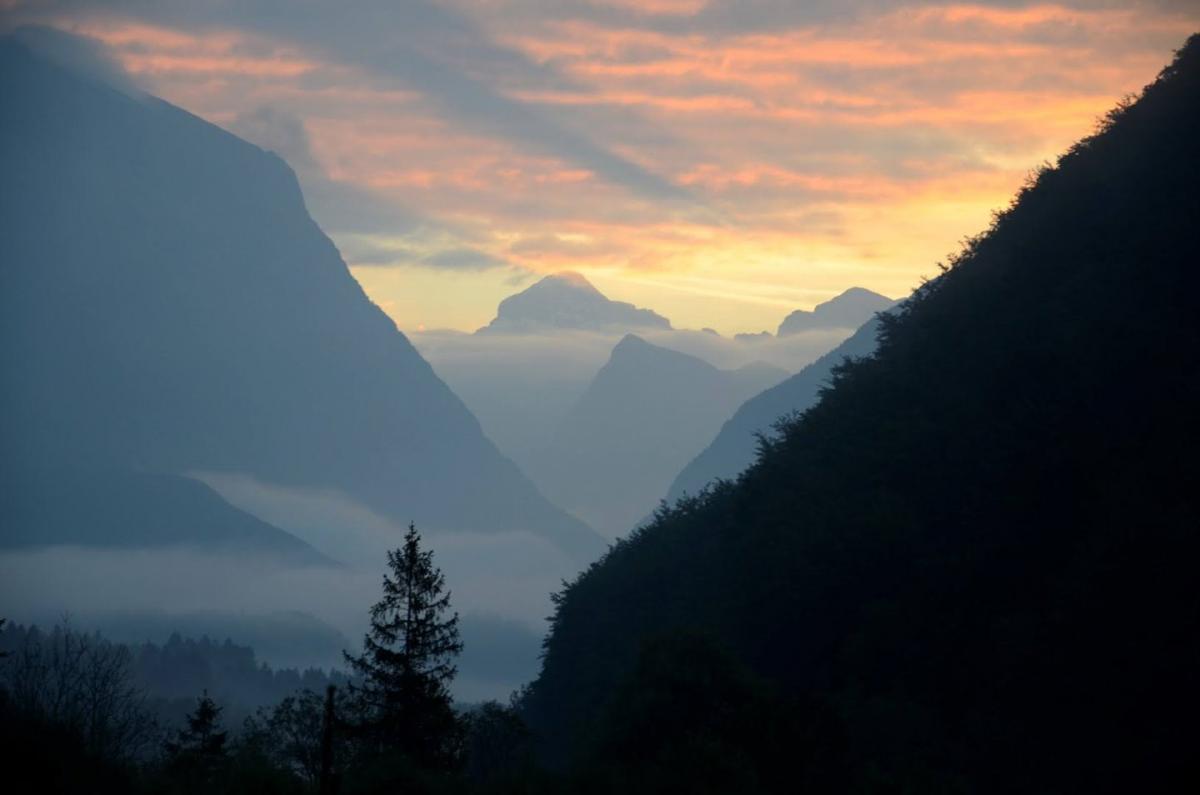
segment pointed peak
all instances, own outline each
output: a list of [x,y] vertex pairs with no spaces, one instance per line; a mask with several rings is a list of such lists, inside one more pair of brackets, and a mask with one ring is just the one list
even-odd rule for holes
[[639,308],[625,302],[610,300],[577,271],[563,271],[545,276],[529,287],[501,301],[495,319],[481,331],[526,333],[568,330],[600,331],[610,333],[635,329],[670,329],[669,321],[651,310]]
[[822,303],[832,303],[844,299],[854,298],[875,299],[880,299],[884,301],[892,301],[893,299],[863,287],[854,286],[845,290],[830,300]]
[[614,346],[610,354],[609,364],[621,367],[647,368],[680,367],[716,370],[714,366],[696,356],[651,342],[636,334],[628,333]]
[[539,282],[556,282],[578,288],[582,288],[595,290],[596,289],[586,277],[580,273],[575,271],[561,271],[556,273],[545,276]]
[[556,296],[558,300],[571,300],[574,296],[584,300],[608,302],[608,298],[600,291],[583,275],[574,271],[562,271],[557,273],[547,274],[521,292],[509,297],[511,298],[522,295]]
[[573,271],[562,271],[544,276],[523,291],[523,293],[564,295],[569,294],[584,294],[604,300],[608,300],[583,274]]
[[626,333],[614,348],[613,351],[615,353],[619,350],[627,350],[642,349],[654,346],[641,337],[635,334]]
[[788,315],[779,326],[777,334],[782,336],[817,328],[832,328],[837,327],[856,328],[871,318],[876,312],[883,311],[895,303],[892,299],[863,287],[851,287],[832,298],[817,304],[812,310],[797,310]]

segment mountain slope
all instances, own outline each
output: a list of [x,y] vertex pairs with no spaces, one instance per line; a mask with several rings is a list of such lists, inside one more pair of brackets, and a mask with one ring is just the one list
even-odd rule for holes
[[777,332],[778,336],[785,336],[816,328],[840,327],[845,328],[856,328],[868,320],[877,312],[882,311],[894,303],[894,300],[861,287],[852,287],[830,300],[817,305],[813,310],[795,310],[782,321]]
[[670,321],[651,310],[638,308],[629,303],[610,300],[578,273],[565,272],[546,276],[528,288],[501,301],[495,318],[478,332],[534,333],[560,330],[576,330],[610,332],[636,331],[640,329],[671,329]]
[[617,689],[635,687],[640,641],[684,628],[702,632],[768,683],[808,727],[784,743],[797,778],[822,767],[839,782],[821,791],[958,792],[1118,792],[1193,789],[1200,783],[1191,737],[1200,699],[1200,595],[1194,578],[1200,558],[1200,469],[1194,452],[1200,440],[1200,326],[1194,304],[1200,286],[1194,243],[1200,204],[1200,36],[1195,36],[1136,104],[1111,115],[1099,133],[1077,145],[1027,187],[987,233],[969,242],[946,273],[917,292],[882,329],[878,354],[841,370],[831,390],[784,434],[738,482],[669,511],[580,576],[559,598],[541,674],[525,701],[525,713],[553,753],[583,759]]
[[758,446],[757,434],[771,434],[774,424],[794,412],[802,412],[811,406],[831,379],[834,368],[848,358],[868,356],[874,352],[879,325],[873,318],[839,346],[789,378],[746,401],[722,427],[713,441],[678,474],[668,490],[666,498],[668,503],[674,503],[686,494],[696,495],[707,485],[717,479],[733,479],[753,463]]
[[749,365],[739,370],[721,370],[695,357],[647,343],[639,337],[628,334],[614,348],[609,359],[558,428],[550,445],[529,471],[550,497],[609,536],[623,535],[656,506],[674,474],[703,444],[732,409],[748,396],[783,377],[783,371],[763,365]]
[[112,470],[82,470],[62,469],[47,471],[18,470],[6,476],[0,500],[0,547],[25,548],[52,545],[144,549],[186,547],[263,557],[273,562],[302,565],[329,565],[333,562],[295,537],[226,503],[205,484],[179,476]]
[[308,216],[296,179],[282,160],[158,99],[129,96],[50,65],[9,39],[0,46],[0,162],[7,184],[0,197],[0,365],[7,382],[0,408],[0,433],[7,460],[32,467],[121,467],[161,473],[242,472],[274,484],[339,490],[380,514],[435,530],[529,530],[546,536],[584,560],[602,546],[592,531],[551,505],[484,436],[473,417],[352,278],[335,247]]

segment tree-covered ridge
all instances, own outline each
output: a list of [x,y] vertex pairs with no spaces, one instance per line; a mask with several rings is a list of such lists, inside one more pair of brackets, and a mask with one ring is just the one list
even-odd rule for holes
[[816,402],[831,377],[833,369],[846,358],[870,355],[875,352],[879,320],[873,316],[838,346],[806,366],[794,375],[749,399],[727,420],[711,443],[678,473],[667,492],[666,500],[671,504],[688,494],[696,494],[714,480],[734,478],[757,459],[757,437],[772,434],[772,429],[779,418],[804,410]]
[[130,644],[112,642],[99,633],[77,631],[61,625],[47,629],[10,623],[0,631],[0,654],[20,658],[28,653],[39,657],[73,637],[86,644],[127,657],[131,684],[145,695],[148,708],[163,720],[174,720],[194,705],[196,694],[207,691],[230,710],[230,716],[235,722],[258,707],[273,704],[300,689],[320,692],[329,684],[344,686],[350,678],[338,670],[275,668],[258,659],[253,648],[226,639],[218,641],[208,637],[186,638],[174,632],[163,644],[150,642]]
[[[1141,97],[1114,110],[1094,133],[1032,179],[1005,211],[897,312],[884,317],[878,353],[841,366],[819,403],[788,424],[743,477],[667,509],[585,572],[558,597],[541,675],[524,699],[525,713],[559,761],[580,760],[604,742],[591,727],[637,675],[634,663],[646,639],[699,629],[812,716],[833,714],[846,754],[814,764],[844,778],[837,789],[907,791],[1134,791],[1177,776],[1200,782],[1189,739],[1199,698],[1194,673],[1200,662],[1196,466],[1200,377],[1195,231],[1200,215],[1200,37],[1193,36]],[[791,753],[813,745],[801,728]]]

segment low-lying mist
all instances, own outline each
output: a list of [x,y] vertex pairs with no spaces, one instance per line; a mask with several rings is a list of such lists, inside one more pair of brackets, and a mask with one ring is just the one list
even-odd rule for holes
[[[368,608],[379,598],[386,550],[399,545],[404,529],[337,493],[272,486],[242,475],[206,473],[200,476],[229,502],[300,537],[343,566],[298,568],[251,556],[189,548],[118,550],[62,546],[0,553],[0,596],[5,616],[17,622],[47,625],[68,614],[80,629],[98,629],[115,640],[163,642],[173,631],[192,638],[204,635],[254,646],[259,659],[277,667],[343,667],[341,649],[356,650],[366,629]],[[419,527],[447,581],[454,609],[460,613],[464,649],[454,690],[459,699],[503,698],[536,674],[540,641],[551,608],[550,595],[576,568],[562,552],[534,533],[451,533]]]

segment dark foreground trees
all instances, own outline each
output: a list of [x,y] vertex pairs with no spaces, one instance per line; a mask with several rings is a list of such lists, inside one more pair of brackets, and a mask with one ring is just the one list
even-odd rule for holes
[[0,664],[0,749],[15,762],[10,775],[38,781],[38,791],[145,792],[208,795],[212,793],[340,793],[346,795],[380,792],[530,792],[533,780],[543,792],[548,779],[535,768],[529,734],[514,710],[492,703],[464,712],[456,711],[448,688],[455,674],[454,659],[462,648],[444,579],[411,526],[402,547],[390,553],[380,601],[371,608],[371,626],[361,656],[347,656],[357,675],[351,687],[328,686],[324,694],[302,689],[237,724],[225,724],[224,704],[204,691],[179,725],[173,717],[161,729],[141,706],[144,696],[130,676],[130,649],[64,626],[45,634],[35,628],[4,631]]
[[262,710],[247,723],[244,741],[277,769],[285,770],[317,792],[363,793],[402,790],[416,792],[459,790],[464,744],[472,722],[456,713],[448,687],[457,671],[454,662],[462,647],[458,631],[458,615],[452,612],[444,577],[434,564],[432,552],[422,549],[419,532],[410,524],[401,547],[388,553],[381,598],[370,610],[370,624],[360,655],[344,654],[355,676],[347,688],[329,687],[324,695],[304,691],[284,699],[273,710]]
[[213,783],[225,765],[228,753],[227,742],[229,733],[221,727],[220,718],[222,710],[208,695],[206,690],[199,699],[195,710],[186,717],[185,726],[176,733],[175,737],[167,741],[164,748],[167,759],[167,768],[175,777],[192,782],[201,787]]
[[94,756],[118,760],[132,759],[142,752],[155,736],[155,724],[145,707],[145,699],[133,683],[131,655],[127,647],[106,641],[97,635],[79,632],[65,621],[49,632],[32,635],[2,660],[2,691],[7,711],[49,725],[58,726],[76,736],[88,753]]
[[433,565],[432,552],[420,549],[420,535],[410,523],[402,548],[388,552],[388,572],[383,579],[383,596],[371,609],[371,627],[364,639],[364,650],[360,656],[346,655],[346,659],[362,683],[351,688],[359,703],[360,713],[355,730],[380,753],[399,753],[420,767],[437,770],[453,768],[457,764],[461,743],[461,728],[453,708],[448,686],[457,672],[453,662],[462,649],[458,631],[458,614],[450,612],[450,593],[446,590],[444,575]]
[[611,695],[600,719],[589,734],[589,750],[575,774],[578,791],[601,793],[718,793],[833,792],[845,791],[840,728],[828,709],[816,703],[793,700],[753,673],[717,641],[700,633],[674,632],[646,640],[631,671]]
[[50,632],[24,636],[22,643],[0,655],[0,757],[5,760],[6,784],[20,788],[23,777],[35,782],[30,792],[132,792],[137,780],[132,764],[152,743],[157,731],[151,716],[143,708],[143,696],[131,683],[128,650],[93,635],[78,633],[65,623]]
[[260,709],[258,713],[247,720],[244,729],[244,740],[253,744],[279,768],[290,771],[310,784],[319,784],[324,774],[332,771],[334,760],[333,746],[338,733],[333,725],[338,711],[335,706],[338,691],[332,684],[324,697],[313,691],[303,690],[285,698],[272,709]]

